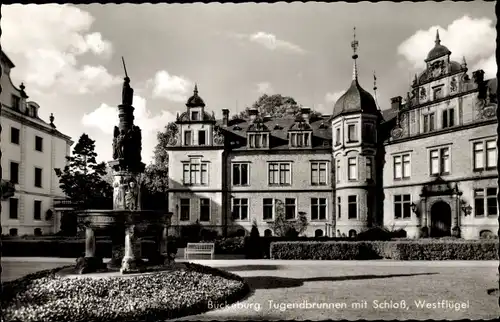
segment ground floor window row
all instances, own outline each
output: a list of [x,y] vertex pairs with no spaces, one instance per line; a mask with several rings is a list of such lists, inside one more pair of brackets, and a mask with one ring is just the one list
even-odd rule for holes
[[[11,219],[15,220],[19,219],[19,199],[17,198],[13,197],[9,198],[9,219]],[[34,200],[33,207],[33,219],[36,220],[42,220],[41,213],[42,215],[42,201],[40,200]]]
[[[10,228],[9,231],[9,235],[12,236],[18,236],[18,229],[16,228]],[[42,234],[42,229],[40,228],[36,228],[33,230],[33,234],[36,236],[41,236]]]

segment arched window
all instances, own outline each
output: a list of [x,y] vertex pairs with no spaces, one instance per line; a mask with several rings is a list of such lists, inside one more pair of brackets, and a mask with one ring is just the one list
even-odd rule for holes
[[336,238],[337,237],[341,237],[341,233],[340,230],[337,230]]
[[480,239],[495,239],[496,237],[496,235],[489,230],[482,230],[479,235]]
[[42,230],[39,228],[35,228],[34,231],[34,235],[37,236],[41,236],[42,234]]
[[270,237],[273,236],[272,231],[270,229],[266,229],[264,232],[264,236],[266,237]]
[[322,237],[323,235],[323,230],[319,229],[318,229],[316,230],[315,231],[315,237]]
[[356,230],[352,229],[349,231],[349,237],[352,238],[356,237],[357,235],[357,234]]
[[12,236],[17,236],[18,234],[18,230],[15,228],[11,228],[9,231],[9,235]]

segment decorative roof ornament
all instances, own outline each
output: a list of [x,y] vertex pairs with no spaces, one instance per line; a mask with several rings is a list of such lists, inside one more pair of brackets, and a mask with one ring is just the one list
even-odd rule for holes
[[441,41],[439,35],[439,29],[437,29],[436,32],[436,36],[435,43],[436,45],[440,45],[441,43]]
[[375,102],[377,106],[377,108],[380,112],[380,107],[377,101],[377,95],[376,90],[377,92],[377,88],[376,81],[377,83],[376,73],[374,69],[373,73],[374,85],[373,89],[374,91],[374,96]]
[[28,98],[28,96],[25,91],[25,87],[24,83],[21,83],[20,88],[20,93],[23,98]]
[[351,46],[353,50],[353,56],[352,54],[353,62],[353,80],[357,81],[358,77],[356,59],[358,58],[357,51],[359,43],[358,42],[356,39],[356,27],[354,27],[353,30],[353,41],[351,42]]
[[198,96],[198,94],[197,83],[195,83],[194,91],[193,92],[194,96]]
[[50,122],[50,125],[53,125],[54,119],[55,119],[53,115],[53,113],[51,113],[49,118]]
[[465,68],[467,67],[467,63],[465,57],[466,56],[463,56],[462,61],[462,67]]

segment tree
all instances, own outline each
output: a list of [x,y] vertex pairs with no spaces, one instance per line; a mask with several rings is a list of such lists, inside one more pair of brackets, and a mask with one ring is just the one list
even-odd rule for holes
[[304,212],[299,212],[297,220],[290,220],[286,219],[285,212],[285,208],[283,202],[277,199],[275,201],[275,220],[270,224],[271,228],[276,236],[283,237],[296,237],[304,232],[308,225],[307,214]]
[[[284,96],[280,94],[269,95],[265,94],[259,97],[257,101],[253,103],[252,108],[256,108],[262,116],[268,115],[277,118],[281,118],[286,116],[291,115],[295,116],[300,115],[300,112],[302,105],[298,104],[292,97]],[[249,115],[250,108],[248,106],[246,109],[233,117],[234,118],[243,119],[247,119]],[[321,116],[321,114],[315,111],[311,111],[311,118],[316,118]]]
[[168,205],[167,201],[168,185],[168,167],[164,165],[151,164],[146,167],[143,177],[144,190],[142,195],[142,199],[144,204],[146,208],[150,209],[159,210],[166,210]]
[[107,164],[105,172],[106,170],[106,172],[102,177],[102,179],[106,182],[111,186],[113,186],[114,179],[113,176],[113,172],[112,168],[108,165]]
[[[102,178],[106,175],[106,165],[104,162],[98,163],[96,162],[97,153],[95,153],[95,141],[91,139],[85,132],[79,139],[73,150],[72,155],[66,157],[67,163],[63,170],[58,168],[54,169],[60,183],[60,187],[69,199],[79,208],[87,208],[97,204],[97,202],[107,198],[111,199],[113,191],[111,185]],[[76,233],[76,214],[66,214],[61,220],[61,230],[71,234]]]
[[168,168],[168,153],[166,150],[167,146],[172,139],[176,137],[179,131],[177,124],[174,122],[169,122],[165,127],[164,131],[157,134],[158,143],[155,148],[154,153],[154,163],[157,165],[163,165]]

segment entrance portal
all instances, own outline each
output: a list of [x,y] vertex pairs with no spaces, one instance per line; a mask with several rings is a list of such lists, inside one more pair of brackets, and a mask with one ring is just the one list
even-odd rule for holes
[[431,218],[430,237],[440,237],[451,236],[451,209],[448,203],[442,201],[438,201],[432,206],[431,211]]

